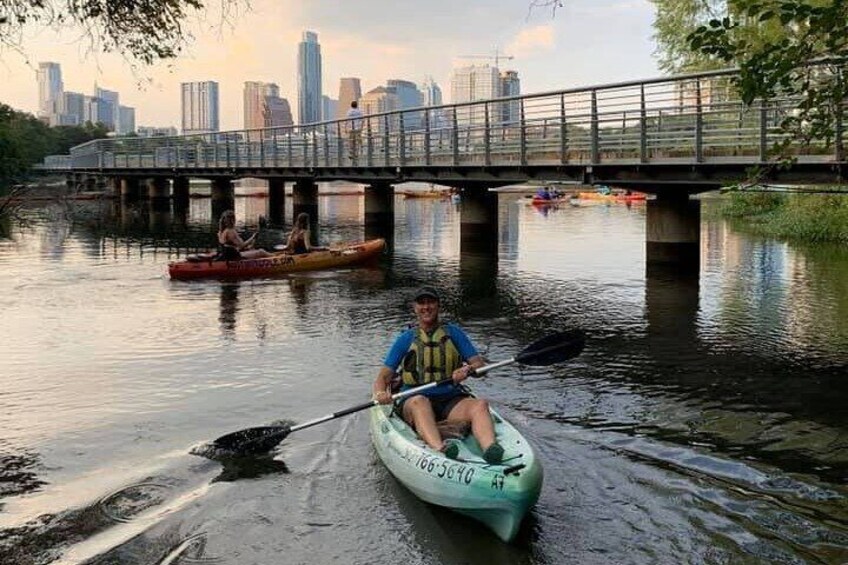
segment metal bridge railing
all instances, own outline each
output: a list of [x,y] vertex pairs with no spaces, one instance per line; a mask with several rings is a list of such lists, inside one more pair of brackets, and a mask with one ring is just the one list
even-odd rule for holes
[[[419,108],[363,116],[358,151],[354,156],[350,142],[352,120],[344,119],[307,125],[152,138],[114,138],[93,141],[71,149],[70,169],[187,169],[191,170],[295,168],[473,166],[516,166],[619,163],[700,163],[737,161],[765,162],[769,148],[784,138],[779,126],[784,118],[795,113],[799,100],[782,98],[759,101],[750,106],[743,104],[731,82],[737,71],[732,70],[622,83],[427,108]],[[845,158],[840,137],[835,141],[822,139],[793,149],[800,160],[830,161]],[[839,122],[834,129],[841,132],[845,126]]]

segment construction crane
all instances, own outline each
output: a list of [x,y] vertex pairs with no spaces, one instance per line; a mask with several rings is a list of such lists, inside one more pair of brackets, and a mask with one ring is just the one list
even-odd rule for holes
[[514,59],[514,56],[501,54],[497,48],[496,48],[493,55],[465,55],[459,56],[456,58],[465,59],[483,59],[494,60],[494,66],[499,69],[499,62],[501,59],[506,60],[510,60]]

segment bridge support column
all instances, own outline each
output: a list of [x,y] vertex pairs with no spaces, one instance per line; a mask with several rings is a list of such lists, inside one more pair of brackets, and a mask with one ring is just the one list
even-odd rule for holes
[[90,176],[86,178],[85,185],[85,191],[93,191],[97,190],[98,178],[94,176]]
[[153,210],[170,210],[170,185],[168,179],[159,177],[155,177],[146,180],[147,189],[147,193]]
[[229,209],[235,209],[234,190],[233,179],[228,177],[220,177],[212,180],[211,189],[211,200],[213,220],[217,223],[220,216],[223,212]]
[[115,199],[120,198],[121,190],[121,183],[119,178],[115,177],[109,177],[106,182],[106,188],[111,194]]
[[268,181],[268,192],[269,196],[268,203],[268,216],[272,224],[284,224],[285,216],[285,183],[283,179],[279,178],[270,178]]
[[498,242],[498,194],[483,187],[467,188],[463,188],[460,206],[461,215],[460,224],[460,252],[478,253],[497,254]]
[[133,201],[139,199],[139,180],[136,178],[122,178],[120,181],[120,196],[122,201]]
[[674,264],[677,268],[690,272],[698,272],[700,263],[700,201],[690,200],[685,193],[675,197],[659,194],[657,200],[647,201],[646,252],[646,264]]
[[394,187],[388,183],[375,183],[365,188],[364,197],[364,226],[366,239],[379,238],[385,238],[389,244],[393,241],[394,229],[394,202],[395,198]]
[[305,213],[309,214],[310,220],[310,230],[313,234],[317,233],[318,215],[318,186],[312,179],[300,180],[295,183],[292,193],[293,201],[293,213],[295,220],[300,213]]
[[172,196],[173,204],[175,209],[187,209],[189,200],[189,181],[188,177],[174,177],[172,180]]

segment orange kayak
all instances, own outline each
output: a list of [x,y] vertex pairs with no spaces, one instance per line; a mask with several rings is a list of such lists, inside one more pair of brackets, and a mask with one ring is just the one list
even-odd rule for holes
[[628,195],[626,194],[616,193],[604,194],[596,192],[578,192],[578,199],[591,200],[596,200],[612,202],[629,202],[646,200],[646,194],[642,193],[633,193]]
[[212,254],[195,256],[179,261],[169,263],[168,270],[171,278],[181,280],[204,278],[243,278],[272,275],[295,272],[327,269],[361,263],[377,257],[385,248],[385,239],[375,239],[366,241],[303,254],[294,255],[286,253],[278,253],[270,257],[232,261],[215,261]]

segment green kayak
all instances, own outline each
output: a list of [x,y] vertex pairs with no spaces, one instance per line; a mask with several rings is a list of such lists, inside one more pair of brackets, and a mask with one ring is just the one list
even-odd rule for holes
[[503,464],[491,465],[483,460],[480,446],[471,434],[462,440],[458,458],[453,460],[428,447],[402,419],[391,412],[391,406],[376,406],[371,408],[370,427],[373,443],[381,460],[398,481],[424,501],[450,509],[478,520],[495,532],[498,537],[507,542],[514,538],[525,515],[539,497],[543,476],[541,463],[528,443],[513,426],[490,408],[498,441],[505,450]]

